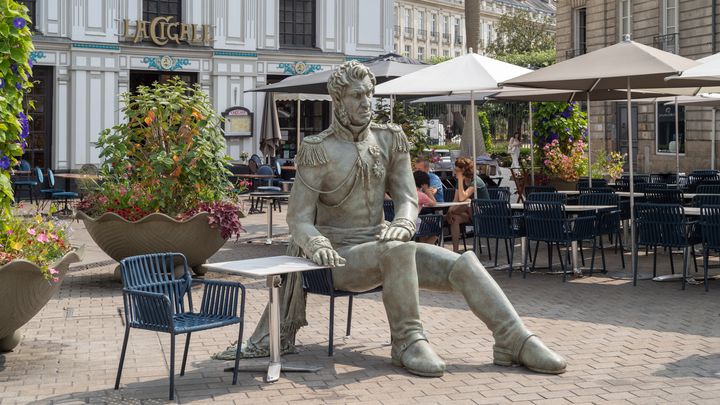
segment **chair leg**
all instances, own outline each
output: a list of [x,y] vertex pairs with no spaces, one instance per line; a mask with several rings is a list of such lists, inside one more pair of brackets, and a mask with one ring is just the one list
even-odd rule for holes
[[672,247],[668,249],[669,257],[670,257],[671,271],[672,274],[675,274],[674,267],[674,263],[673,256]]
[[130,327],[126,325],[125,332],[121,352],[116,378],[114,389],[118,391],[120,382],[125,357],[130,329]]
[[526,278],[527,270],[528,259],[530,254],[529,241],[527,239],[525,252],[523,252],[523,265],[522,269],[523,275],[523,279],[525,279]]
[[[497,267],[498,253],[499,240],[497,239],[496,238],[495,249],[495,256],[494,267]],[[489,248],[488,250],[490,250]]]
[[184,376],[185,371],[186,363],[191,335],[191,333],[187,333],[185,344],[181,368],[180,376]]
[[709,290],[708,268],[709,269],[708,263],[709,257],[709,253],[707,248],[704,249],[703,257],[704,279],[704,283],[705,291],[708,292]]
[[334,303],[335,297],[331,295],[330,299],[330,303],[329,324],[329,335],[328,352],[328,356],[333,356],[333,346],[334,324]]
[[695,272],[696,274],[698,271],[697,261],[696,252],[694,246],[695,245],[691,246],[691,250]]
[[351,326],[352,316],[353,296],[351,295],[349,296],[348,305],[347,320],[346,331],[346,335],[348,338],[351,334]]
[[[638,261],[637,250],[634,251],[636,252],[632,253],[634,257],[633,256],[634,261],[632,261],[634,265],[633,266],[633,286],[637,286],[637,279]],[[653,272],[655,272],[655,264],[654,262]]]
[[686,284],[686,278],[688,275],[688,247],[684,247],[683,252],[683,269],[682,286],[682,290],[685,290]]
[[585,266],[585,262],[583,250],[583,242],[581,241],[578,242],[578,247],[580,254],[582,266]]
[[[607,273],[607,270],[604,251],[604,244],[602,240],[602,236],[600,236],[600,248],[601,252],[602,266],[603,270],[600,272],[604,274]],[[595,240],[594,242],[594,247],[595,245]]]
[[[486,244],[488,248],[488,252],[489,260],[492,260],[492,255],[490,249],[490,245],[489,238],[486,238]],[[482,251],[480,248],[480,253],[482,253]]]
[[[657,246],[654,247],[653,260],[653,278],[657,276],[656,272],[657,254]],[[648,245],[647,247],[646,245],[646,255],[647,253]]]
[[[548,243],[548,271],[552,271],[553,263],[553,259],[552,244]],[[560,255],[560,261],[562,265],[562,255]]]
[[[506,258],[509,258],[510,252],[509,254],[509,249],[508,245],[509,241],[508,239],[504,239],[504,243],[506,254]],[[510,261],[510,265],[512,264]]]
[[[566,282],[567,275],[565,266],[564,261],[561,254],[560,255],[560,262],[562,274],[562,281],[563,283]],[[568,255],[569,255],[569,248],[570,247],[566,246],[566,250]],[[558,248],[559,250],[559,244],[557,244]]]
[[[235,360],[233,374],[233,380],[232,384],[235,385],[237,384],[237,379],[238,373],[239,363],[241,356],[241,351],[242,343],[244,328],[244,320],[240,323],[239,327],[238,344],[237,344]],[[244,313],[241,313],[241,315],[244,319]]]
[[509,277],[513,276],[512,275],[514,262],[514,254],[515,240],[513,237],[510,241],[509,262]]
[[171,333],[171,338],[170,357],[169,361],[170,365],[170,369],[169,374],[170,374],[169,395],[169,399],[172,400],[174,399],[174,383],[175,361],[175,341],[176,335],[173,333]]
[[622,268],[625,269],[624,251],[624,247],[622,237],[622,235],[619,229],[618,230],[617,236],[616,238],[619,243],[620,248],[620,252],[621,258]]
[[535,271],[535,265],[538,251],[539,243],[540,242],[536,242],[534,254],[532,261],[532,264],[531,271]]

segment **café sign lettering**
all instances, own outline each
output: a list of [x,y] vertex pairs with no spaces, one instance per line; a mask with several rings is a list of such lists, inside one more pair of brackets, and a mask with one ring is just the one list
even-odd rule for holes
[[135,20],[134,34],[131,30],[131,21],[127,19],[123,20],[123,31],[121,35],[122,39],[136,43],[149,38],[155,44],[159,46],[163,46],[171,42],[178,44],[182,42],[192,45],[209,45],[211,40],[210,25],[190,24],[174,21],[174,16],[159,16],[149,21]]

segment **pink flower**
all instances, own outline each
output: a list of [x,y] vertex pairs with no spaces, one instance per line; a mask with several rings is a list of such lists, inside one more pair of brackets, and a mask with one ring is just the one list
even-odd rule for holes
[[36,232],[34,228],[29,228],[27,232],[28,232],[28,234],[32,235],[36,235]]
[[54,268],[50,268],[49,271],[49,272],[51,275],[55,275],[59,274],[59,271]]
[[59,277],[53,277],[52,280],[52,282],[56,283],[60,281]]
[[49,232],[48,237],[53,240],[57,240],[58,238],[58,236],[56,234],[50,233]]
[[13,234],[13,230],[8,230],[7,229],[6,234],[10,235]]
[[43,243],[50,241],[45,233],[40,233],[36,238],[37,241]]

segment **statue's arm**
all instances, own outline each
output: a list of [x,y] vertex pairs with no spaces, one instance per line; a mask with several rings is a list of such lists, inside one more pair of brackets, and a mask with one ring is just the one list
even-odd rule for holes
[[[399,239],[408,240],[415,234],[415,227],[418,211],[417,193],[411,167],[411,161],[409,153],[405,151],[391,151],[390,165],[387,177],[387,191],[392,197],[394,205],[395,217],[390,228],[402,228],[408,231]],[[391,239],[398,239],[391,236]]]

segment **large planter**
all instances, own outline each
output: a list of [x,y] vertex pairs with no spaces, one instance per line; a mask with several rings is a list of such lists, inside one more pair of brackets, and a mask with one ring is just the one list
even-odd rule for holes
[[568,181],[557,178],[549,178],[547,184],[548,185],[554,187],[558,191],[573,191],[577,189],[577,181]]
[[0,352],[11,351],[20,341],[20,334],[18,330],[41,310],[58,290],[70,264],[81,260],[82,252],[72,251],[50,265],[50,268],[54,268],[59,271],[60,281],[55,283],[48,282],[44,277],[39,267],[31,262],[23,260],[15,260],[0,267]]
[[114,213],[106,213],[97,218],[91,218],[79,210],[76,217],[83,221],[88,232],[92,238],[103,251],[115,260],[119,261],[130,256],[153,253],[174,252],[182,253],[186,257],[188,264],[196,274],[204,274],[204,270],[201,266],[224,245],[225,241],[218,228],[211,228],[208,222],[208,212],[201,212],[183,221],[179,221],[161,213],[153,213],[135,222],[129,221]]

